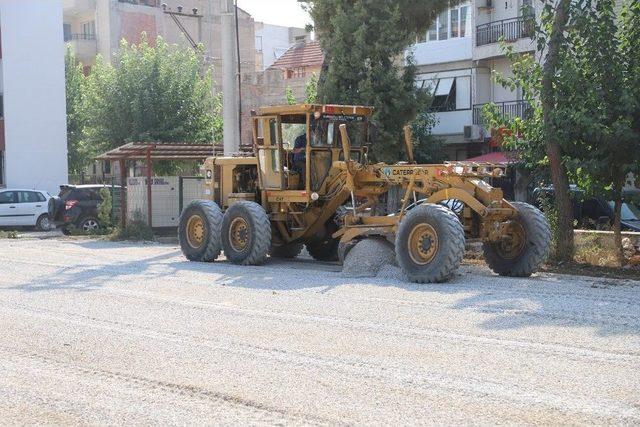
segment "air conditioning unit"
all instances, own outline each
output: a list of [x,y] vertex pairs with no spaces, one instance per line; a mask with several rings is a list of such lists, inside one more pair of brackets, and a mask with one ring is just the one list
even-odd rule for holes
[[478,9],[493,9],[493,0],[481,0],[477,3],[478,5]]
[[468,125],[464,127],[464,137],[465,141],[482,141],[484,138],[484,131],[481,125]]

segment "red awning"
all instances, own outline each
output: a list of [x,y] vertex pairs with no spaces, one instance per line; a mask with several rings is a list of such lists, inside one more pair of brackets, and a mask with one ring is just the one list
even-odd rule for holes
[[505,163],[503,164],[513,163],[513,160],[508,159],[504,152],[498,152],[493,152],[482,155],[477,157],[469,158],[463,161],[483,163],[492,163],[496,164]]

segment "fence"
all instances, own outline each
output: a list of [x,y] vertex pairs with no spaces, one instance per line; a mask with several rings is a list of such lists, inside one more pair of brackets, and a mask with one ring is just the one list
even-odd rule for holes
[[492,103],[474,104],[473,109],[473,124],[478,125],[486,125],[483,115],[483,109],[485,105],[492,104],[496,105],[501,116],[510,120],[516,117],[519,117],[524,119],[529,117],[531,113],[531,108],[528,102],[524,101],[511,101],[507,102],[498,102]]
[[505,19],[476,26],[476,45],[480,46],[488,44],[496,43],[502,39],[506,41],[514,41],[521,38],[531,37],[534,33],[535,24],[532,17],[516,17],[518,18]]

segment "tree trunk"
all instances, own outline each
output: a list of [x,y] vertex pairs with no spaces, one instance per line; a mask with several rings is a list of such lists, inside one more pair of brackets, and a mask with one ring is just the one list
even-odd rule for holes
[[550,162],[551,176],[555,194],[555,203],[558,216],[557,242],[556,255],[560,261],[569,261],[573,258],[574,248],[573,221],[573,207],[569,192],[569,184],[566,169],[562,162],[562,152],[558,133],[553,121],[552,112],[555,107],[555,93],[553,85],[558,64],[560,52],[564,38],[564,33],[569,17],[570,0],[559,0],[556,9],[546,57],[544,61],[541,94],[541,104],[543,115],[543,121],[546,139],[546,151]]
[[614,239],[617,260],[620,267],[624,266],[626,262],[624,254],[624,250],[622,245],[621,224],[622,193],[622,188],[624,184],[624,175],[616,176],[621,174],[616,174],[615,179],[614,186],[614,219],[613,223]]
[[329,64],[331,56],[331,52],[328,49],[324,51],[324,57],[323,62],[318,80],[317,91],[317,102],[322,103],[327,103],[325,89],[325,85],[329,67]]

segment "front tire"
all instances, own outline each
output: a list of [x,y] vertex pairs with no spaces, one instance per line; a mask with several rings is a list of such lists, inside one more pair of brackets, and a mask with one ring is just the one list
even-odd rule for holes
[[266,260],[271,244],[271,225],[267,214],[262,206],[254,202],[246,201],[237,201],[225,211],[222,226],[222,245],[227,259],[235,264],[246,265],[260,265]]
[[465,240],[464,229],[457,216],[449,209],[443,206],[434,204],[422,204],[410,210],[400,222],[395,242],[395,249],[397,262],[410,280],[417,283],[443,282],[451,278],[459,266],[463,258],[465,249]]
[[180,216],[178,230],[179,240],[182,252],[189,261],[206,262],[211,262],[219,257],[221,250],[221,233],[223,218],[222,212],[217,204],[213,201],[201,200],[194,200],[185,207]]
[[551,235],[549,223],[542,212],[530,204],[519,202],[511,202],[518,212],[519,216],[513,229],[514,238],[507,242],[484,243],[483,248],[486,264],[496,273],[502,276],[521,277],[528,277],[539,269],[543,262],[547,259],[550,249]]
[[331,220],[329,220],[318,235],[314,237],[305,243],[308,252],[315,260],[320,261],[331,262],[338,261],[339,259],[338,249],[340,240],[332,237],[332,234],[336,232],[338,229],[337,225]]

